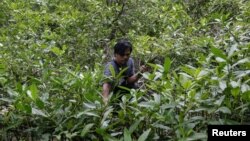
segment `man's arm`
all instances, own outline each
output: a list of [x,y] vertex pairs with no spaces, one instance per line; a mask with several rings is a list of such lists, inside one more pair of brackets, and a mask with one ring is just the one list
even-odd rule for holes
[[103,93],[102,91],[103,101],[106,105],[108,101],[108,97],[111,89],[111,85],[109,83],[105,82],[103,85]]
[[141,75],[141,73],[143,73],[147,71],[146,65],[145,67],[144,65],[140,67],[140,71],[139,72],[135,74],[130,77],[127,78],[127,82],[130,83],[134,83],[140,79]]

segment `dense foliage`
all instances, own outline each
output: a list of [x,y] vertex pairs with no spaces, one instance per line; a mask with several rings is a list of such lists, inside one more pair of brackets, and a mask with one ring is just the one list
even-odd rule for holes
[[[15,139],[20,140],[128,140],[207,140],[206,132],[208,124],[249,124],[250,90],[250,55],[250,1],[245,0],[105,0],[1,0],[0,5],[0,140],[7,140]],[[111,102],[105,107],[102,101],[101,94],[101,84],[103,77],[103,66],[112,56],[112,47],[118,38],[127,38],[131,40],[134,46],[133,56],[137,67],[141,64],[147,64],[153,70],[143,74],[143,78],[139,80],[140,89],[131,90],[129,94],[123,96],[121,101],[117,101],[115,95],[111,95]],[[120,77],[113,75],[114,79]]]

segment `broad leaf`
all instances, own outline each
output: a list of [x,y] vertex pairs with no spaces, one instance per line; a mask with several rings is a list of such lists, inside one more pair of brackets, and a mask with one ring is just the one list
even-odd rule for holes
[[223,51],[217,48],[213,47],[212,46],[211,51],[215,56],[216,56],[221,58],[225,60],[227,60],[227,56],[223,53]]
[[131,134],[126,127],[124,130],[124,141],[132,141]]
[[110,64],[109,66],[109,70],[111,73],[112,77],[114,77],[114,79],[116,75],[115,70],[113,66],[113,65]]
[[81,132],[81,136],[84,137],[90,130],[94,125],[93,123],[90,123],[86,125]]
[[139,137],[138,141],[145,141],[147,138],[151,130],[152,129],[148,129],[148,130],[143,132],[143,134]]
[[166,57],[168,58],[165,58],[164,65],[164,72],[165,74],[168,73],[171,65],[171,61],[170,58]]
[[109,109],[106,111],[105,112],[103,115],[103,117],[101,121],[101,124],[105,123],[104,122],[113,110],[113,108]]
[[231,110],[227,107],[220,107],[220,108],[215,111],[215,112],[219,112],[219,111],[225,114],[231,114]]
[[224,100],[225,99],[225,95],[222,96],[217,100],[215,102],[216,105],[220,106]]
[[44,116],[42,117],[47,117],[47,115],[42,111],[38,109],[34,108],[32,108],[32,114],[37,115]]
[[34,101],[38,98],[38,92],[37,88],[35,84],[33,84],[30,86],[30,90],[27,91],[27,95]]
[[143,119],[145,118],[141,118],[140,120],[136,120],[131,126],[130,125],[129,132],[132,133],[135,131],[135,128],[136,130],[138,126],[142,120]]
[[193,135],[187,138],[187,141],[194,141],[201,140],[204,139],[202,140],[207,139],[207,134],[205,133],[194,133]]

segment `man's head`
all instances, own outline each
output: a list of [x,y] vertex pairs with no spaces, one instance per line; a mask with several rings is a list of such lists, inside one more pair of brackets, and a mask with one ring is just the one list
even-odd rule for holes
[[115,62],[116,61],[119,65],[123,65],[126,64],[129,58],[132,51],[132,44],[128,41],[123,39],[123,40],[118,41],[114,47]]

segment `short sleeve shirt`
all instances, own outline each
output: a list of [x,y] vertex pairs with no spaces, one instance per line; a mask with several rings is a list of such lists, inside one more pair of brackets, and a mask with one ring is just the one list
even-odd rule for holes
[[[124,76],[119,80],[119,84],[117,85],[122,86],[124,86],[129,88],[133,88],[134,87],[134,83],[132,84],[128,84],[126,80],[127,77],[130,77],[135,74],[134,66],[134,62],[132,58],[129,58],[129,59],[125,65],[123,66],[118,65],[115,61],[116,60],[113,60],[107,63],[105,67],[104,74],[107,77],[113,76],[112,75],[110,68],[110,66],[111,64],[114,69],[116,77],[123,69],[127,69],[123,72],[122,76]],[[112,81],[111,84],[112,86]]]

